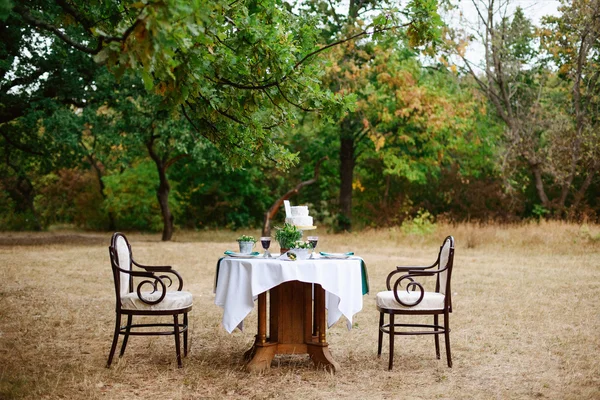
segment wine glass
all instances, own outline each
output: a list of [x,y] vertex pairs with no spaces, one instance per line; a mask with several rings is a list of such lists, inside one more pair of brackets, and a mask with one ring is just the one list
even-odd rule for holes
[[265,252],[263,257],[266,258],[270,258],[271,256],[268,250],[270,246],[271,241],[271,237],[260,237],[261,244]]
[[319,237],[317,236],[308,236],[307,238],[308,242],[312,245],[312,250],[311,259],[314,255],[315,249],[316,249]]

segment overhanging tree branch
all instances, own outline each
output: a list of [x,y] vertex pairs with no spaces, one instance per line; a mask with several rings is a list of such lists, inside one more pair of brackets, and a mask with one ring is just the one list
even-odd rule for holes
[[5,133],[7,132],[0,132],[0,134],[6,141],[8,143],[13,147],[19,150],[29,154],[40,156],[46,156],[46,154],[35,150],[33,150],[14,141]]
[[165,170],[178,161],[184,158],[188,158],[189,156],[189,154],[182,153],[182,154],[177,155],[177,156],[172,158],[165,163]]
[[229,79],[224,77],[216,76],[216,81],[210,77],[206,78],[218,84],[231,86],[238,89],[255,90],[259,90],[273,87],[279,85],[285,81],[303,64],[312,57],[328,49],[364,36],[371,35],[408,26],[411,24],[407,23],[402,25],[398,25],[376,29],[372,31],[364,30],[347,38],[337,41],[310,52],[298,61],[294,65],[287,74],[283,76],[279,79],[268,83],[257,85],[251,85],[238,83],[234,82]]
[[[115,41],[124,42],[139,24],[141,20],[139,18],[140,13],[133,24],[120,37],[99,35],[97,38],[98,42],[97,46],[95,48],[89,47],[77,42],[67,35],[58,27],[35,17],[23,6],[16,5],[13,10],[22,16],[24,20],[34,27],[51,32],[63,41],[72,47],[87,54],[96,55],[102,50],[104,43],[115,42]],[[84,18],[75,9],[71,9],[74,13],[79,15],[79,18]],[[89,29],[84,22],[80,20],[76,17],[89,32]],[[65,3],[67,7],[69,6]],[[92,23],[88,21],[87,23]]]
[[64,0],[54,0],[61,8],[73,17],[82,24],[85,29],[91,34],[93,34],[91,29],[94,25],[93,21],[88,18],[77,10],[74,5],[71,4]]
[[100,52],[102,48],[102,41],[100,40],[95,48],[92,48],[76,42],[64,33],[57,27],[47,22],[32,16],[27,9],[19,5],[14,7],[14,11],[21,15],[26,22],[35,27],[51,32],[63,41],[76,49],[86,53],[94,55]]
[[[283,112],[284,111],[273,99],[269,94],[267,90],[265,89],[263,89],[263,91],[267,97],[268,97],[272,104],[276,107],[281,111]],[[284,97],[285,99],[285,96]]]
[[213,106],[210,100],[204,97],[202,94],[198,94],[200,98],[202,98],[210,106],[216,111],[223,116],[233,121],[242,125],[245,125],[245,123],[241,121],[241,120],[234,116],[229,114],[226,112],[222,110],[217,107],[213,107]]
[[5,84],[4,85],[0,84],[0,90],[5,93],[9,91],[13,87],[21,85],[27,85],[33,83],[43,73],[41,68],[37,68],[36,70],[26,76],[19,77]]
[[[197,132],[201,133],[197,126],[196,126],[192,120],[188,115],[184,104],[181,104],[180,107],[182,111],[182,113],[186,119],[190,124]],[[192,133],[194,132],[190,132],[195,141],[197,141],[197,137]]]
[[306,112],[313,112],[318,110],[316,109],[312,109],[304,107],[292,101],[286,96],[284,92],[281,88],[279,84],[276,86],[279,91],[281,95],[287,102],[300,109]]

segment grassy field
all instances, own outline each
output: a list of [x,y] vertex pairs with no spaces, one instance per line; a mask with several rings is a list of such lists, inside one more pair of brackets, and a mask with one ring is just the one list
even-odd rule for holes
[[[181,370],[176,367],[172,337],[131,337],[126,354],[109,369],[105,368],[114,322],[114,294],[107,249],[111,234],[66,232],[42,233],[0,233],[0,399],[186,399],[205,398],[404,399],[600,399],[600,227],[563,224],[556,222],[515,226],[438,225],[434,234],[413,237],[393,229],[337,235],[318,230],[320,251],[352,251],[366,259],[372,292],[364,297],[363,310],[356,315],[351,332],[341,320],[327,333],[331,351],[342,370],[335,374],[313,368],[308,356],[277,356],[270,370],[256,376],[243,370],[242,354],[251,344],[255,333],[256,309],[247,317],[245,330],[227,334],[220,324],[223,311],[214,304],[213,284],[216,259],[227,249],[235,250],[237,232],[178,232],[173,242],[161,243],[158,235],[128,234],[135,260],[145,264],[172,265],[185,277],[185,289],[194,293],[194,307],[191,317],[191,351]],[[384,289],[386,274],[397,265],[432,263],[443,238],[451,233],[456,240],[451,341],[454,365],[450,370],[444,360],[436,360],[432,337],[397,337],[394,371],[387,372],[387,338],[382,359],[376,357],[378,313],[375,308],[375,293]]]

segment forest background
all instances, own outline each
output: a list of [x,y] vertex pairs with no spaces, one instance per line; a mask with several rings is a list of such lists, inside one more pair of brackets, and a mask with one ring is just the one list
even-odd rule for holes
[[[600,126],[600,0],[563,2],[555,16],[545,16],[536,27],[521,9],[490,1],[474,1],[479,16],[476,26],[445,20],[454,4],[429,0],[394,2],[373,0],[327,1],[166,1],[118,2],[54,0],[0,1],[0,230],[42,230],[65,225],[91,230],[162,231],[162,240],[170,240],[175,229],[261,228],[268,208],[297,185],[315,179],[289,199],[295,204],[308,204],[317,223],[336,231],[397,225],[420,230],[437,221],[511,222],[544,218],[596,222],[600,216]],[[475,42],[485,51],[478,65],[465,58],[466,49]],[[272,223],[281,224],[284,216],[280,211]]]

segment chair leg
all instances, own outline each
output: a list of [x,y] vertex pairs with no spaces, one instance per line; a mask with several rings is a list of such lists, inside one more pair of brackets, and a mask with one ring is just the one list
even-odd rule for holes
[[382,350],[382,346],[383,334],[382,327],[384,323],[384,313],[380,311],[379,326],[378,343],[378,347],[377,356],[380,357],[381,355]]
[[[439,338],[439,334],[434,334],[435,347],[436,353],[436,358],[439,359],[440,359],[440,355]],[[438,314],[435,314],[434,317],[434,325],[437,326],[438,326],[439,321],[439,317]],[[437,332],[437,328],[435,328],[436,330]]]
[[393,367],[394,345],[394,340],[395,336],[394,329],[394,314],[390,312],[389,319],[389,363],[388,370],[391,371]]
[[182,368],[182,364],[180,348],[180,334],[178,320],[178,316],[176,313],[174,316],[174,334],[175,338],[176,354],[178,366],[180,368]]
[[187,313],[188,312],[184,313],[184,324],[185,330],[183,334],[184,340],[184,357],[187,357],[188,353],[188,332],[189,328],[188,321],[188,315]]
[[122,357],[125,351],[128,341],[129,336],[131,329],[133,315],[128,315],[127,318],[126,332],[125,333],[124,338],[119,356],[120,357]]
[[106,368],[109,368],[112,362],[113,358],[116,348],[118,340],[120,328],[121,319],[121,315],[117,312],[115,326],[111,348],[108,359],[107,363]]
[[450,340],[449,333],[450,335],[449,320],[449,314],[447,310],[446,310],[444,314],[444,319],[445,341],[446,352],[448,367],[452,368],[452,362],[450,346]]

